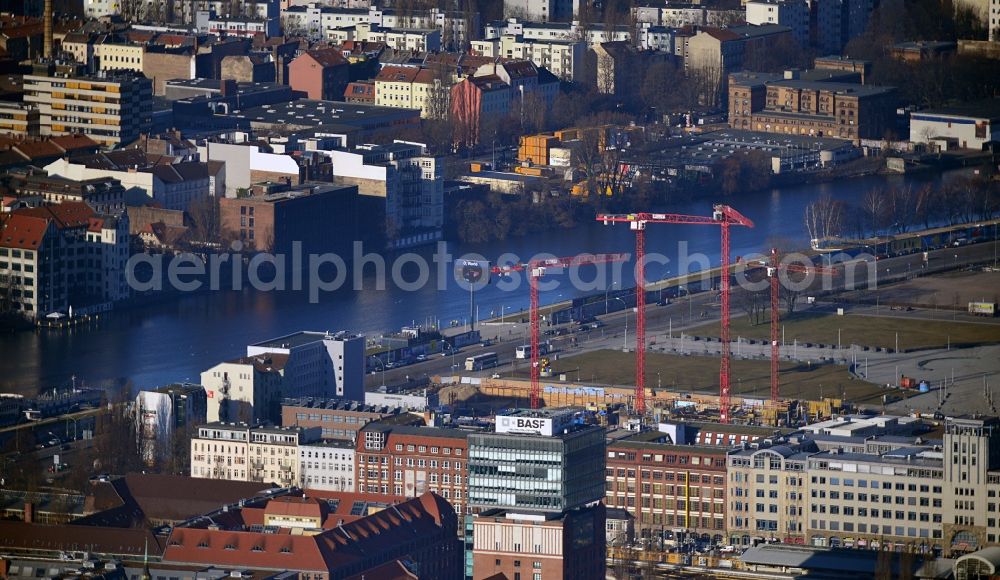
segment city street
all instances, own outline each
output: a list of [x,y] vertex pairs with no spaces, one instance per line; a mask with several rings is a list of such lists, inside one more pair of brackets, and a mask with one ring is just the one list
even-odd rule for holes
[[[383,371],[377,370],[366,377],[366,388],[373,389],[384,384],[389,386],[433,376],[488,376],[496,372],[502,376],[528,364],[528,360],[515,360],[514,355],[516,346],[529,344],[527,317],[527,311],[508,315],[514,322],[485,321],[478,324],[482,337],[493,342],[490,346],[468,346],[453,354],[431,356],[425,361]],[[717,292],[702,292],[678,298],[668,305],[647,305],[647,344],[652,351],[715,355],[719,352],[719,343],[679,338],[687,329],[718,321],[720,316]],[[549,327],[542,322],[541,331],[565,329],[567,334],[560,336],[542,335],[539,340],[551,342],[554,351],[550,356],[554,358],[611,348],[634,348],[635,312],[630,309],[599,316],[602,328],[579,332],[575,323]],[[980,319],[950,310],[890,310],[889,305],[843,304],[835,297],[827,296],[812,306],[818,312],[834,312],[841,306],[848,313],[934,320],[959,320],[996,323],[1000,334],[1000,319]],[[929,252],[930,269],[951,268],[989,260],[994,255],[995,243],[990,242]],[[783,359],[820,361],[830,359],[846,364],[859,354],[844,349],[809,347],[789,342],[783,349]],[[878,260],[878,284],[905,279],[908,271],[911,277],[921,268],[922,253]],[[465,357],[496,351],[500,362],[499,368],[475,373],[465,373],[464,368]],[[734,356],[769,357],[769,345],[737,342],[737,336],[733,336],[731,345]],[[868,352],[868,360],[890,357],[885,353]],[[843,285],[847,277],[841,275],[834,278],[836,284]],[[807,308],[805,301],[800,301],[800,310]],[[859,263],[856,268],[860,271],[868,267]],[[943,262],[946,257],[952,257],[952,263]],[[734,309],[731,316],[743,316]],[[856,286],[863,281],[859,275]]]

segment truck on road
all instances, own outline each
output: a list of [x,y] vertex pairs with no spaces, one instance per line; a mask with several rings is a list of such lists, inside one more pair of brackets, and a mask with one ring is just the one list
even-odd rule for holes
[[968,313],[971,314],[981,316],[995,317],[997,310],[997,304],[993,302],[968,302]]

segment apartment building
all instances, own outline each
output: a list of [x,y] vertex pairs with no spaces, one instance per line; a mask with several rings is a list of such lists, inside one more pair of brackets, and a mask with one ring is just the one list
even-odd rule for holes
[[360,430],[356,446],[356,492],[381,496],[393,501],[415,497],[430,491],[442,496],[452,504],[459,515],[468,513],[468,432],[448,428],[401,426],[372,421]]
[[432,7],[425,12],[420,11],[398,10],[371,6],[369,12],[369,22],[389,29],[418,30],[438,30],[441,49],[452,51],[461,51],[473,40],[479,39],[480,17],[479,12],[447,11]]
[[504,0],[503,14],[515,16],[528,20],[545,22],[560,21],[568,22],[573,20],[578,16],[580,7],[580,0]]
[[810,44],[810,7],[806,0],[751,0],[745,3],[746,17],[747,24],[755,25],[774,24],[785,26],[791,29],[792,35],[800,47],[807,48]]
[[520,35],[505,34],[497,38],[472,42],[472,52],[477,55],[491,58],[524,59],[532,61],[537,67],[543,67],[561,80],[569,82],[582,82],[586,77],[586,68],[585,57],[587,45],[584,41],[572,39],[528,39]]
[[349,80],[349,66],[347,61],[338,49],[329,48],[327,49],[304,51],[288,65],[288,82],[293,90],[304,92],[309,99],[336,100],[342,99]]
[[706,95],[710,103],[723,102],[728,93],[727,84],[730,73],[744,69],[744,64],[748,56],[756,52],[769,50],[771,45],[784,37],[790,37],[791,29],[785,26],[773,24],[756,26],[751,25],[725,28],[706,27],[697,30],[694,35],[686,39],[682,46],[685,67],[689,75],[698,75],[712,91]]
[[988,11],[987,24],[988,25],[989,39],[992,42],[1000,41],[1000,0],[990,0]]
[[277,422],[280,418],[280,401],[291,393],[284,392],[285,366],[289,356],[276,354],[266,354],[236,358],[222,362],[201,373],[201,382],[207,393],[207,421],[212,422],[220,421],[225,422],[237,421],[251,423],[266,421]]
[[[278,0],[241,0],[240,7],[242,13],[251,16],[258,18],[271,18],[278,17],[283,3]],[[211,10],[218,14],[222,14],[230,11],[233,5],[226,0],[199,0],[198,7],[204,9]]]
[[252,426],[246,423],[213,422],[200,427],[197,436],[191,437],[191,477],[269,483],[273,483],[281,487],[302,487],[299,446],[319,440],[319,428],[313,428]]
[[241,15],[225,16],[217,14],[214,10],[198,10],[195,14],[195,26],[199,32],[213,34],[221,36],[231,36],[251,38],[259,34],[269,38],[281,35],[280,19],[276,17],[245,16]]
[[15,213],[0,215],[0,312],[19,314],[27,318],[40,318],[49,313],[67,308],[67,292],[64,275],[57,269],[56,248],[60,245],[59,234],[55,225],[45,218]]
[[382,145],[358,145],[349,150],[333,150],[321,152],[332,162],[335,183],[357,186],[359,195],[372,207],[384,205],[387,244],[393,248],[411,247],[435,242],[443,236],[443,159],[428,154],[426,144],[396,140],[391,143]]
[[472,146],[496,132],[498,124],[505,122],[505,118],[514,115],[523,115],[534,107],[551,107],[558,91],[558,80],[544,68],[539,68],[529,59],[499,63],[495,62],[480,65],[472,75],[455,84],[451,90],[451,119],[454,124],[456,142]]
[[46,204],[58,204],[71,201],[87,203],[96,213],[114,215],[125,211],[125,190],[120,181],[109,177],[88,179],[79,181],[65,178],[57,175],[50,176],[37,172],[31,172],[22,179],[14,181],[13,186],[19,197],[36,197]]
[[18,136],[37,137],[40,133],[40,115],[37,107],[21,103],[7,102],[0,102],[0,134]]
[[422,118],[442,119],[447,117],[450,106],[450,89],[452,85],[452,77],[447,71],[409,66],[386,65],[382,67],[375,79],[375,104],[382,106],[415,109],[420,110]]
[[494,39],[506,35],[522,36],[526,40],[583,40],[589,47],[606,42],[627,41],[631,40],[632,28],[628,25],[616,25],[612,27],[602,23],[590,23],[584,27],[579,21],[563,22],[539,22],[527,21],[516,18],[508,18],[507,20],[492,22],[486,25],[484,39]]
[[142,74],[124,71],[93,76],[73,77],[37,73],[24,76],[24,101],[38,108],[39,116],[40,136],[84,134],[110,149],[136,140],[141,134],[150,130],[151,118],[152,84]]
[[281,424],[286,426],[321,427],[322,431],[321,435],[324,440],[341,440],[352,441],[356,440],[358,431],[368,423],[390,417],[403,419],[395,424],[405,424],[408,419],[412,425],[423,425],[423,420],[420,416],[408,413],[401,407],[376,406],[337,398],[319,398],[306,397],[283,400],[282,405],[282,413]]
[[289,34],[305,34],[310,36],[327,38],[330,31],[341,29],[351,28],[358,24],[369,22],[370,15],[368,9],[356,8],[337,8],[321,3],[309,2],[302,4],[294,3],[281,9],[280,14],[283,29]]
[[125,276],[125,265],[129,254],[128,219],[124,212],[117,216],[96,214],[87,203],[68,201],[60,204],[19,209],[4,215],[0,223],[0,294],[4,310],[17,312],[29,318],[38,318],[57,311],[67,314],[70,305],[80,314],[111,309],[114,303],[130,296]]
[[127,264],[130,254],[129,222],[127,214],[123,211],[114,215],[104,215],[96,214],[89,219],[85,244],[88,253],[85,264],[86,295],[90,297],[95,309],[110,309],[111,305],[127,298],[132,294],[126,275]]
[[663,433],[647,432],[632,438],[609,442],[607,449],[606,487],[605,504],[610,508],[624,509],[634,517],[636,530],[641,537],[661,537],[664,531],[690,533],[722,539],[726,526],[726,458],[727,448],[685,444],[676,445],[668,443]]
[[355,443],[349,440],[326,440],[300,444],[299,451],[300,481],[303,489],[312,490],[344,492],[353,493],[355,489],[355,472],[356,466]]
[[[446,11],[433,7],[425,11],[398,10],[371,5],[367,9],[341,8],[311,2],[303,5],[291,5],[281,10],[281,18],[285,32],[301,33],[330,40],[375,40],[367,37],[372,31],[395,32],[390,47],[403,49],[408,41],[399,39],[397,35],[405,31],[422,31],[410,36],[414,43],[426,43],[428,39],[441,50],[463,50],[471,40],[478,39],[480,27],[480,16],[478,12]],[[369,25],[359,29],[357,25]],[[418,35],[425,40],[418,40]]]
[[148,202],[155,203],[166,209],[186,211],[193,203],[210,195],[212,185],[206,162],[182,161],[175,163],[162,163],[159,156],[149,157],[143,151],[136,149],[124,149],[105,153],[67,157],[63,157],[44,166],[44,170],[50,175],[57,176],[76,181],[85,181],[103,178],[117,179],[126,190],[126,202],[138,205]]
[[88,71],[94,72],[101,71],[127,71],[142,72],[144,69],[145,43],[131,43],[126,37],[104,34],[71,33],[65,38],[61,45],[63,49],[71,54],[77,62],[86,65]]
[[288,396],[312,395],[317,396],[334,396],[345,400],[364,401],[364,336],[341,331],[336,333],[302,331],[247,346],[247,356],[281,355],[287,357],[284,367],[289,389]]

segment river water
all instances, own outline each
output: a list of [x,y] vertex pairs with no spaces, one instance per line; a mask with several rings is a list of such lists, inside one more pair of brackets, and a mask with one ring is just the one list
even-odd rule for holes
[[[154,387],[176,381],[198,381],[200,372],[223,360],[243,355],[247,344],[305,329],[373,333],[394,329],[407,324],[439,320],[443,325],[468,319],[470,294],[453,282],[442,289],[434,282],[412,292],[388,284],[384,290],[375,289],[374,274],[369,266],[362,291],[353,291],[348,283],[343,290],[322,294],[318,302],[311,303],[306,292],[217,291],[197,293],[173,301],[113,313],[94,325],[63,331],[36,331],[0,336],[0,391],[31,394],[42,388],[68,384],[72,375],[87,385],[102,385],[130,379],[139,388]],[[755,222],[755,229],[732,227],[732,256],[763,251],[769,238],[779,237],[803,248],[808,243],[802,215],[807,204],[824,193],[856,204],[868,189],[953,180],[957,171],[941,175],[873,176],[820,184],[795,186],[736,196],[725,201]],[[542,251],[563,257],[585,252],[634,252],[634,236],[626,224],[608,227],[594,221],[569,230],[555,229],[526,237],[481,244],[447,243],[447,250],[455,256],[477,252],[492,261],[509,252],[525,260]],[[650,281],[677,274],[678,244],[686,241],[688,254],[702,252],[717,266],[720,252],[718,227],[652,225],[647,232],[647,251],[665,254],[673,262],[666,265],[651,264],[646,271]],[[526,309],[529,299],[526,286],[506,291],[493,284],[475,293],[480,318]],[[541,293],[542,304],[582,295],[560,276],[553,276],[559,287]],[[690,202],[664,211],[697,215],[711,215],[711,200]],[[419,252],[429,259],[433,249]],[[623,285],[630,286],[628,273]]]

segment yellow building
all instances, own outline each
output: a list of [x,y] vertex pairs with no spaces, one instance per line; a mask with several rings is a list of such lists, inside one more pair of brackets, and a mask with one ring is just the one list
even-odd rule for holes
[[394,66],[390,65],[382,68],[375,80],[375,105],[421,110],[421,118],[442,118],[446,116],[450,105],[450,91],[451,81],[446,74],[437,74],[431,69],[408,66]]
[[150,131],[151,117],[152,83],[140,73],[121,71],[97,76],[76,77],[56,75],[52,73],[24,75],[24,102],[39,108],[39,133],[42,137],[75,134],[84,134],[110,149],[134,141],[141,133]]

